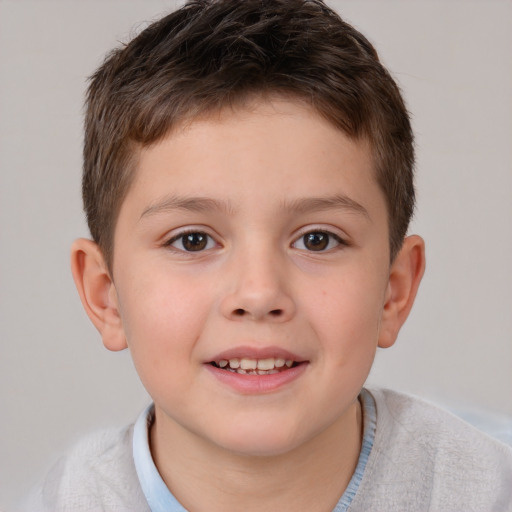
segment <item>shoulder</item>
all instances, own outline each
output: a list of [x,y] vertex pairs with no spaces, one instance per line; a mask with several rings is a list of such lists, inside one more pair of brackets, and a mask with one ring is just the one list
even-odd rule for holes
[[[496,461],[504,461],[509,462],[512,455],[512,449],[508,446],[487,435],[448,411],[432,403],[416,397],[384,389],[370,390],[375,399],[378,418],[378,425],[383,434],[395,435],[396,441],[411,443],[413,449],[430,453],[435,445],[438,457],[442,454],[447,456],[456,455],[454,463],[459,464],[465,462],[469,462],[478,456],[478,466],[485,464],[491,465]],[[460,459],[466,455],[468,460]]]
[[149,510],[139,485],[133,460],[132,449],[133,426],[122,429],[111,429],[98,431],[83,438],[64,456],[59,459],[48,473],[40,486],[35,489],[27,503],[26,510],[41,512],[53,512],[101,510],[116,512],[121,511]]
[[435,405],[414,397],[388,390],[369,390],[376,401],[377,425],[374,443],[363,482],[367,495],[387,494],[390,503],[400,503],[405,508],[395,507],[395,510],[406,510],[409,505],[415,510],[423,510],[417,505],[424,504],[424,510],[505,510],[512,510],[512,449],[481,432],[452,414]]

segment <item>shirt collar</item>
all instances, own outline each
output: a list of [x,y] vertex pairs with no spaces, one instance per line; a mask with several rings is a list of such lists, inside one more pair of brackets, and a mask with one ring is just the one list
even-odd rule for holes
[[[154,403],[140,414],[135,424],[133,438],[133,455],[137,474],[143,492],[152,512],[187,512],[185,508],[179,503],[169,490],[160,475],[153,461],[149,445],[149,431],[154,419]],[[367,390],[362,389],[359,399],[362,405],[363,415],[363,438],[361,450],[356,468],[347,488],[332,512],[343,512],[348,509],[359,488],[368,459],[373,445],[376,428],[376,409],[374,397]]]
[[149,429],[154,420],[154,404],[152,404],[140,415],[135,424],[133,438],[133,454],[137,475],[143,492],[152,512],[187,512],[171,493],[164,482],[157,469],[152,458],[149,445]]

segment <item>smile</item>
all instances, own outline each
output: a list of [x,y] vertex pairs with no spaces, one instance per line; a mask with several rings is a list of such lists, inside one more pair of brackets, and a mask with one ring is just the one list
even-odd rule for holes
[[210,359],[205,361],[204,367],[208,373],[223,385],[238,393],[245,395],[258,395],[276,392],[287,387],[306,373],[310,365],[309,359],[300,354],[295,354],[277,346],[269,346],[257,348],[249,346],[235,346],[230,349],[217,354]]
[[278,358],[272,358],[257,359],[246,357],[238,358],[222,359],[209,363],[213,366],[233,373],[253,375],[269,375],[282,372],[297,365],[298,363],[290,359]]

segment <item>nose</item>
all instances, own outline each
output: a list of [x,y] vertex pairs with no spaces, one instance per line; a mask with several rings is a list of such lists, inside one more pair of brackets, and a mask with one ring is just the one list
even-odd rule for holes
[[222,314],[231,320],[245,320],[279,322],[285,322],[294,317],[296,306],[290,292],[290,286],[283,258],[269,250],[270,254],[264,251],[247,251],[230,264],[230,268],[226,275],[226,292],[221,302]]

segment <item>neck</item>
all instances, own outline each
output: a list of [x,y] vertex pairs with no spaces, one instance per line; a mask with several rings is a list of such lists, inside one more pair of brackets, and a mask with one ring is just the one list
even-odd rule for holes
[[273,456],[252,456],[237,454],[199,438],[175,423],[156,409],[155,421],[150,434],[152,454],[156,465],[166,485],[187,510],[215,512],[220,511],[227,512],[242,510],[248,512],[264,510],[292,510],[331,511],[345,490],[356,467],[362,442],[362,419],[360,403],[356,400],[338,420],[312,439],[286,453]]

